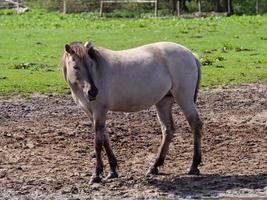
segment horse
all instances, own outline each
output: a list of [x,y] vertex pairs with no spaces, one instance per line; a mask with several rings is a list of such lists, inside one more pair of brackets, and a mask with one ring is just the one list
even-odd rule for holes
[[155,160],[149,168],[147,174],[149,176],[153,176],[159,174],[159,167],[163,165],[171,141],[175,132],[175,128],[172,116],[172,107],[175,102],[179,105],[185,116],[190,126],[194,136],[194,146],[192,163],[188,173],[190,175],[200,175],[198,167],[201,163],[201,141],[202,123],[196,108],[196,103],[199,87],[201,75],[200,62],[192,52],[184,46],[170,42],[162,42],[154,43],[126,50],[116,51],[94,46],[90,41],[84,44],[80,42],[73,42],[65,45],[64,51],[61,61],[61,68],[65,79],[71,91],[72,96],[75,101],[87,115],[90,119],[94,128],[95,134],[95,144],[96,166],[95,170],[90,180],[90,184],[102,182],[103,164],[101,153],[104,146],[109,163],[110,169],[106,179],[118,178],[117,167],[117,160],[110,144],[109,136],[106,130],[106,120],[108,111],[119,112],[135,112],[143,110],[155,105],[162,132],[162,141]]

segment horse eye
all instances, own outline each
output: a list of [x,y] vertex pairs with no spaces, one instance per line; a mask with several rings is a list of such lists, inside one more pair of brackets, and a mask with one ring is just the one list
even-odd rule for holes
[[73,68],[77,70],[79,69],[79,68],[76,64]]

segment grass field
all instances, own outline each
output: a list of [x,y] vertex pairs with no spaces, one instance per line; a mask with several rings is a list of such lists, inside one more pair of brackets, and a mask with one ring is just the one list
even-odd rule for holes
[[134,47],[152,42],[163,41],[171,41],[179,43],[189,48],[199,56],[203,65],[202,87],[211,87],[224,84],[233,84],[257,82],[267,82],[267,16],[242,16],[201,18],[193,19],[116,19],[99,18],[95,15],[82,13],[65,15],[57,13],[46,13],[38,11],[34,11],[20,15],[15,14],[7,15],[0,12],[0,94],[4,95],[13,93],[28,94],[35,92],[46,93],[64,93],[67,88],[62,76],[58,67],[59,61],[65,44],[72,41],[84,41],[91,39],[95,45],[117,50]]

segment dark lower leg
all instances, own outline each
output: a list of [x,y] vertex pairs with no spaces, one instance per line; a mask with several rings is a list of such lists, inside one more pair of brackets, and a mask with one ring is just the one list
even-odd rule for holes
[[164,163],[165,158],[169,148],[169,145],[173,137],[173,131],[175,130],[168,130],[170,131],[166,131],[163,136],[163,140],[161,145],[159,149],[159,153],[158,153],[154,163],[152,165],[149,169],[147,175],[157,175],[158,173],[158,167],[162,166]]
[[165,158],[169,148],[169,145],[173,137],[174,130],[174,126],[171,112],[173,101],[173,97],[166,96],[168,97],[163,98],[160,102],[156,104],[158,118],[161,124],[162,136],[162,142],[160,147],[156,158],[155,161],[149,169],[147,173],[147,175],[154,175],[158,174],[158,167],[163,165],[164,163]]
[[194,124],[192,125],[194,134],[194,149],[192,165],[191,164],[190,170],[188,174],[191,175],[196,175],[200,174],[198,167],[200,165],[201,161],[201,135],[202,123],[198,117],[196,118],[198,119],[194,120]]
[[94,127],[95,125],[95,133],[96,131],[95,138],[95,143],[96,161],[96,165],[95,172],[92,176],[90,182],[90,184],[95,183],[101,182],[101,176],[103,172],[103,163],[101,154],[104,142],[105,125],[104,123],[100,123],[100,121],[96,121]]
[[116,171],[117,165],[117,160],[114,154],[110,145],[109,139],[107,135],[105,135],[104,147],[107,154],[108,159],[110,167],[110,171],[107,177],[106,177],[107,179],[116,178],[118,177],[118,175]]
[[90,182],[90,184],[94,183],[98,183],[101,182],[101,178],[100,176],[102,175],[103,171],[103,164],[101,155],[102,147],[102,142],[98,141],[96,141],[95,145],[96,145],[95,149],[96,153],[96,165],[95,172],[92,176]]

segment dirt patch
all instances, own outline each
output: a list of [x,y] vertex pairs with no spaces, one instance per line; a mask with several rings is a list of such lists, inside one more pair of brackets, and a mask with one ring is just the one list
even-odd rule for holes
[[[75,105],[70,97],[49,96],[43,97],[36,95],[30,100],[23,100],[15,97],[7,99],[0,98],[0,199],[99,199],[153,199],[198,198],[209,197],[218,198],[239,197],[250,197],[262,199],[267,198],[267,84],[254,84],[219,88],[200,92],[198,107],[204,124],[203,145],[203,165],[201,169],[202,175],[194,177],[185,175],[190,165],[192,157],[192,133],[178,106],[174,106],[173,113],[177,130],[164,166],[160,169],[161,175],[147,179],[144,175],[155,157],[161,138],[160,127],[156,117],[155,108],[132,114],[120,113],[109,113],[108,124],[112,145],[119,161],[119,179],[104,182],[89,187],[88,181],[94,169],[95,160],[93,150],[94,135],[91,124],[83,112]],[[105,175],[108,171],[107,161],[104,155],[105,171]]]

